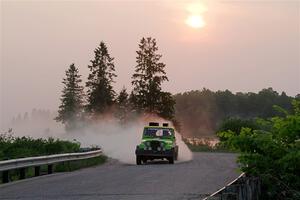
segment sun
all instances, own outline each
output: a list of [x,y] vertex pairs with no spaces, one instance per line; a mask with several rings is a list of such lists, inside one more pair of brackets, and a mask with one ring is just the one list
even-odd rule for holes
[[188,14],[186,19],[185,22],[187,25],[191,27],[196,29],[203,28],[206,24],[206,23],[203,17],[204,13],[208,11],[207,7],[204,3],[203,1],[198,1],[196,2],[187,4],[185,8]]
[[192,15],[188,16],[188,17],[185,22],[187,25],[193,28],[201,28],[205,26],[206,24],[202,16],[200,15]]

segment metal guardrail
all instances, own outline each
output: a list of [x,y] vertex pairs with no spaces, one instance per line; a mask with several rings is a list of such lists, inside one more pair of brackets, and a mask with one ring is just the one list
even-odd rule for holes
[[9,170],[20,169],[20,179],[26,178],[25,177],[25,168],[30,167],[35,167],[35,174],[37,177],[40,173],[40,166],[43,165],[48,165],[48,173],[52,173],[53,164],[61,162],[71,161],[78,160],[86,159],[96,157],[102,155],[102,150],[96,150],[94,151],[85,152],[79,153],[72,153],[60,154],[44,156],[32,157],[0,161],[0,172],[3,172],[2,178],[2,182],[4,183],[8,182],[8,172]]
[[102,150],[97,150],[95,151],[86,152],[80,153],[74,153],[58,154],[46,156],[31,157],[16,159],[1,161],[0,162],[0,171],[3,171],[16,169],[20,168],[36,166],[52,164],[60,162],[70,161],[75,160],[86,159],[99,156],[102,154]]
[[228,184],[224,187],[207,197],[202,200],[258,200],[261,193],[261,182],[260,178],[256,177],[249,177],[244,173],[243,172],[240,176]]
[[204,200],[208,200],[212,199],[212,198],[226,189],[226,187],[231,186],[233,184],[239,179],[244,176],[245,176],[245,173],[243,173],[238,176],[240,177],[238,177],[222,188],[215,192],[209,196],[203,199]]

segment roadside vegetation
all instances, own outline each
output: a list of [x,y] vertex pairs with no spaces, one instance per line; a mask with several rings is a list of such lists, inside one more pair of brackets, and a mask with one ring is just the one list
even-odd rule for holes
[[0,160],[6,160],[20,158],[46,155],[77,152],[80,150],[80,143],[51,138],[45,139],[41,138],[35,139],[31,137],[27,136],[19,137],[14,137],[10,130],[8,133],[0,134]]
[[262,199],[300,199],[300,101],[295,100],[292,102],[293,108],[290,112],[280,107],[274,106],[275,110],[280,113],[279,115],[268,119],[245,120],[237,119],[232,119],[224,122],[222,127],[217,134],[221,141],[220,145],[231,150],[241,153],[238,159],[242,171],[248,175],[262,178],[263,187],[262,190],[263,194]]
[[[15,159],[19,158],[39,156],[58,154],[67,153],[71,153],[80,152],[84,150],[80,148],[80,143],[57,139],[51,138],[46,139],[40,138],[36,139],[29,137],[14,137],[11,130],[7,131],[9,132],[0,135],[0,161],[3,160]],[[104,156],[97,157],[81,160],[70,161],[59,163],[53,165],[53,172],[65,172],[77,170],[83,168],[103,164],[108,157]],[[14,181],[19,179],[19,169],[14,170],[9,170],[9,180]],[[26,170],[26,178],[34,177],[34,167],[27,167]],[[42,165],[40,169],[40,175],[47,174],[47,165]],[[0,173],[0,183],[2,180],[2,173]]]
[[300,101],[292,100],[292,108],[288,110],[278,106],[273,106],[275,116],[263,118],[255,117],[250,118],[232,117],[226,119],[221,122],[217,131],[217,135],[219,139],[219,143],[211,143],[212,140],[198,139],[193,138],[184,140],[188,146],[192,151],[211,152],[232,152],[239,153],[238,161],[241,171],[245,172],[248,176],[259,177],[262,181],[262,194],[261,199],[271,200],[272,199],[284,199],[289,200],[300,199]]

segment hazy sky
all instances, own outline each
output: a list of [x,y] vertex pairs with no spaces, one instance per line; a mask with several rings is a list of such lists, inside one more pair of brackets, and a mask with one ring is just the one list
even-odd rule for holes
[[256,92],[263,88],[272,87],[279,92],[284,91],[289,95],[293,96],[300,92],[300,1],[177,1],[141,1],[1,1],[1,38],[0,123],[0,128],[4,126],[11,118],[19,113],[31,112],[32,108],[40,108],[56,110],[59,104],[59,98],[62,87],[61,81],[68,66],[74,62],[85,80],[89,71],[87,66],[93,57],[93,51],[100,41],[106,42],[110,52],[115,59],[116,71],[118,76],[115,88],[118,92],[123,85],[131,89],[130,80],[135,64],[136,52],[140,38],[150,36],[157,38],[159,52],[163,54],[162,61],[166,63],[166,70],[170,81],[164,84],[164,89],[174,93],[198,89],[205,87],[214,90],[223,90],[228,89],[234,92]]

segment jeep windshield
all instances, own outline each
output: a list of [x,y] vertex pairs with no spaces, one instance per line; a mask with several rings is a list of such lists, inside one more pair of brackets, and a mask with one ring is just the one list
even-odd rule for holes
[[144,136],[147,137],[172,137],[173,134],[171,129],[163,128],[145,128],[144,132]]

